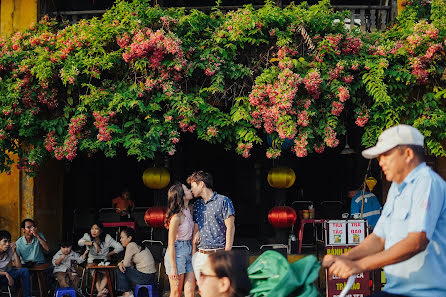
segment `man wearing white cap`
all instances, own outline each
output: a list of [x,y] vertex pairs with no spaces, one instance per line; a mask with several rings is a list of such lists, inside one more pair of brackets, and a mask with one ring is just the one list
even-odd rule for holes
[[383,291],[372,296],[446,296],[446,182],[424,163],[424,153],[423,149],[424,139],[423,135],[415,128],[407,125],[397,125],[386,130],[379,136],[377,145],[363,151],[362,155],[369,159],[378,157],[379,163],[386,177],[387,181],[392,182],[382,214],[373,232],[362,243],[345,254],[341,256],[328,255],[324,257],[323,266],[329,268],[329,274],[344,278],[362,272],[384,267],[387,282]]

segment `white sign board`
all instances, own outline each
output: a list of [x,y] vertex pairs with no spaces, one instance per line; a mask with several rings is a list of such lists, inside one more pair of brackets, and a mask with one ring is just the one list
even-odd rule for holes
[[364,220],[349,220],[347,224],[348,224],[348,244],[352,245],[356,245],[360,243],[364,240],[365,236],[365,225],[366,227]]
[[347,234],[346,236],[347,231],[346,226],[347,228],[347,221],[343,220],[331,220],[327,222],[328,226],[328,245],[346,245],[347,243]]

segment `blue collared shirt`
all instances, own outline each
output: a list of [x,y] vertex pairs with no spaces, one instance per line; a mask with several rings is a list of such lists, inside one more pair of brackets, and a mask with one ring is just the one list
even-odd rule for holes
[[[363,218],[367,220],[368,225],[375,227],[376,224],[380,216],[381,210],[382,209],[381,205],[378,201],[377,197],[372,193],[366,191],[364,195],[364,199]],[[351,205],[351,215],[357,213],[361,213],[363,190],[361,190],[352,198]]]
[[384,292],[409,296],[446,296],[446,184],[444,180],[424,163],[422,163],[410,172],[401,184],[393,182],[389,190],[388,197],[381,216],[374,230],[375,234],[385,240],[385,249],[388,249],[405,238],[411,232],[425,232],[429,241],[427,248],[422,252],[405,261],[384,267],[387,283],[384,288]]
[[235,215],[234,207],[231,201],[228,197],[214,193],[206,204],[203,199],[199,199],[194,203],[193,220],[198,225],[200,238],[200,243],[198,244],[198,248],[205,249],[224,248],[226,243],[226,226],[224,221],[232,215]]

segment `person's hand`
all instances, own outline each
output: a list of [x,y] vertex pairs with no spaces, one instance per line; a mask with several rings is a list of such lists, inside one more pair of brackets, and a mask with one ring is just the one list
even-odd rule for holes
[[170,281],[171,280],[179,280],[179,276],[178,274],[177,267],[172,267],[171,270],[171,274],[168,275]]
[[111,257],[110,254],[108,254],[105,256],[106,260],[108,260],[109,261]]
[[325,255],[322,262],[322,267],[327,268],[328,268],[335,262],[337,257],[339,257],[340,256],[330,255]]
[[10,247],[12,248],[13,252],[16,252],[16,243],[15,242],[11,242]]
[[8,272],[5,272],[5,275],[8,281],[8,285],[11,286],[15,285],[14,284],[14,280]]
[[340,278],[347,278],[355,274],[361,273],[364,269],[361,268],[356,261],[349,260],[344,258],[345,257],[337,257],[335,261],[331,265],[328,270],[329,275],[334,275]]
[[123,262],[119,262],[118,266],[119,270],[123,273],[125,273],[126,269]]
[[84,257],[88,255],[87,254],[89,253],[89,251],[87,248],[83,254]]
[[37,228],[38,227],[33,226],[31,230],[31,234],[37,238],[40,238]]
[[193,243],[196,244],[198,244],[200,241],[200,237],[199,232],[197,232],[194,237],[193,239]]

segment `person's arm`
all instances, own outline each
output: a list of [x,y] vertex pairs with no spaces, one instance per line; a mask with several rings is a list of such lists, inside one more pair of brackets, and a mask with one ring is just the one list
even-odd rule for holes
[[33,232],[33,234],[38,240],[43,249],[47,252],[49,252],[49,247],[45,239],[41,233],[39,233],[36,227],[34,227]]
[[66,258],[67,255],[63,254],[57,254],[53,257],[53,261],[52,261],[54,266],[56,266],[60,265],[62,261]]
[[176,262],[176,258],[175,243],[178,232],[178,229],[181,222],[181,218],[180,215],[176,214],[170,220],[168,236],[168,247],[169,257],[171,268],[171,276],[170,274],[168,278],[179,279]]
[[225,249],[226,251],[230,251],[232,248],[233,243],[234,239],[235,231],[235,219],[234,215],[231,215],[224,221],[226,226],[226,244]]
[[198,224],[196,222],[194,225],[192,240],[192,255],[194,255],[197,250],[197,246],[200,240]]
[[364,271],[368,271],[407,260],[419,253],[425,250],[429,242],[425,232],[410,232],[408,236],[388,249],[363,257],[357,260],[350,260],[347,258],[340,257],[329,267],[329,274],[337,276],[341,278],[346,278],[350,276]]
[[83,237],[80,240],[79,238],[78,245],[80,246],[84,246],[88,247],[93,245],[93,241],[92,243],[90,236],[89,237],[88,233],[85,233]]
[[16,245],[16,243],[12,241],[11,246],[13,253],[13,265],[18,269],[22,268],[21,259],[17,252]]
[[109,248],[110,247],[113,247],[113,251],[109,251],[111,252],[107,253],[106,258],[109,259],[111,255],[116,254],[122,251],[123,251],[123,247],[120,243],[115,240],[109,235],[107,233],[106,240],[108,243]]

